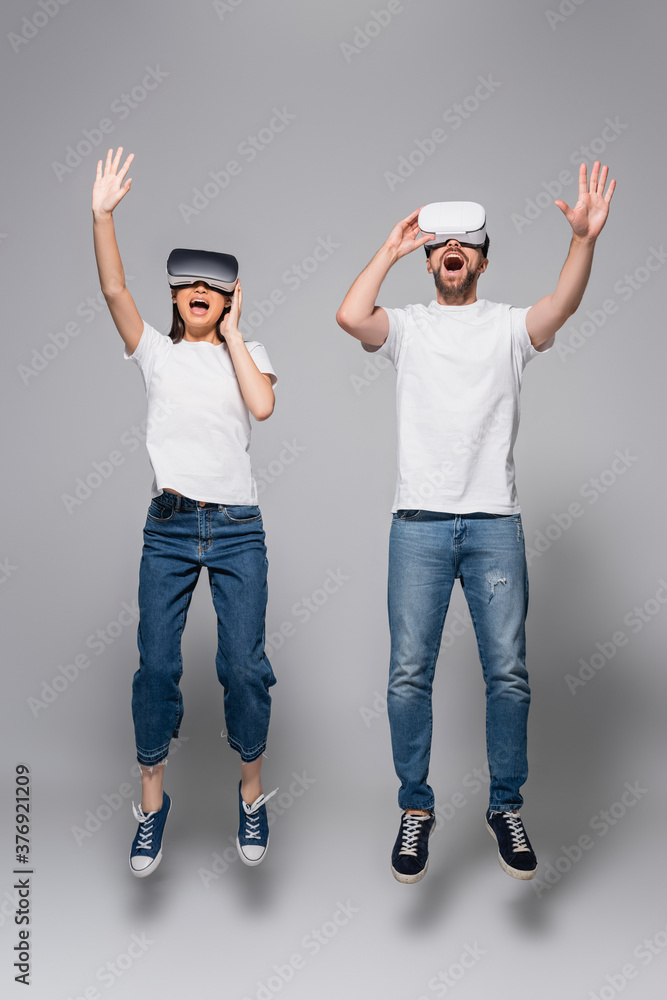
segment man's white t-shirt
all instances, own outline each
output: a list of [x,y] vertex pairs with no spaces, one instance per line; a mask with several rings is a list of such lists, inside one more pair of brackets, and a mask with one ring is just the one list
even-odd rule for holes
[[389,336],[376,353],[390,359],[397,370],[398,477],[393,510],[420,509],[461,514],[479,511],[510,515],[521,512],[515,485],[513,449],[519,425],[521,376],[527,362],[552,347],[553,338],[538,350],[532,345],[525,326],[528,308],[518,308],[481,299],[467,306],[444,306],[433,300],[429,305],[415,304],[402,309],[385,309],[389,319]]
[[[141,337],[133,355],[124,350],[124,358],[134,361],[140,369],[146,389],[148,406],[146,444],[154,476],[151,496],[156,497],[166,487],[197,500],[230,505],[257,505],[257,490],[248,454],[251,432],[249,412],[242,395],[231,357],[225,345],[182,340],[177,344],[145,322]],[[270,374],[274,385],[277,379],[263,345],[252,341],[245,344],[260,372]]]

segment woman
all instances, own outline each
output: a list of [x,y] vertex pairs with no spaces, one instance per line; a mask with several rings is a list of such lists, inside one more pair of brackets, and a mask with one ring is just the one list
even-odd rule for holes
[[[141,371],[148,399],[147,447],[154,475],[140,568],[138,642],[141,666],[134,676],[132,702],[138,760],[143,778],[141,807],[132,806],[139,825],[130,853],[130,870],[140,878],[153,872],[162,858],[162,835],[172,803],[162,784],[171,737],[177,737],[184,709],[179,684],[182,671],[181,638],[191,597],[202,566],[206,566],[218,622],[217,674],[223,689],[228,744],[240,754],[238,852],[246,865],[259,865],[268,847],[267,799],[261,785],[261,759],[266,745],[271,703],[269,688],[276,680],[264,649],[264,623],[267,594],[267,562],[261,514],[249,460],[250,412],[256,420],[265,420],[273,413],[276,376],[262,344],[244,341],[238,327],[243,296],[230,255],[176,250],[170,257],[182,266],[171,267],[173,325],[167,338],[143,321],[126,284],[111,214],[130,189],[132,178],[125,179],[134,155],[130,154],[119,170],[123,147],[98,162],[92,202],[95,251],[102,292],[125,346],[124,357],[135,362]],[[197,264],[206,274],[187,274],[187,261]]]

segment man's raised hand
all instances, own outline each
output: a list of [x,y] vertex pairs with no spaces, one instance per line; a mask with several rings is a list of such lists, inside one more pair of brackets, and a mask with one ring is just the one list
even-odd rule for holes
[[561,200],[556,200],[555,204],[560,208],[570,224],[575,235],[583,239],[594,240],[598,237],[607,219],[610,203],[616,184],[615,178],[610,181],[606,196],[604,190],[609,169],[606,165],[601,168],[600,162],[596,160],[591,171],[590,187],[587,183],[587,170],[585,162],[580,165],[578,199],[573,209]]
[[114,157],[112,148],[108,150],[104,170],[102,166],[102,160],[98,160],[95,183],[93,188],[92,209],[94,214],[107,213],[111,214],[120,201],[130,189],[131,183],[131,178],[125,179],[129,167],[134,157],[133,153],[129,154],[120,170],[118,168],[124,147],[119,147]]
[[395,254],[395,259],[397,260],[433,239],[432,235],[427,235],[418,240],[417,238],[420,228],[417,220],[420,209],[417,209],[407,217],[399,222],[392,230],[384,245],[392,248]]

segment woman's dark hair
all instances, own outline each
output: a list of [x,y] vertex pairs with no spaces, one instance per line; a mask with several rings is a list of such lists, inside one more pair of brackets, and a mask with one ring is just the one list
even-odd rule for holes
[[[173,307],[172,325],[168,335],[175,344],[180,342],[183,338],[185,331],[185,326],[175,301]],[[219,322],[226,314],[230,310],[231,306],[226,306],[221,314]],[[220,335],[217,329],[218,337]],[[222,338],[220,338],[222,343]]]
[[183,338],[185,330],[183,321],[175,302],[173,304],[173,310],[172,325],[168,335],[174,343],[179,343]]
[[[483,257],[488,259],[488,253],[490,244],[490,240],[488,234],[487,234],[481,249]],[[431,248],[427,246],[424,247],[426,254],[427,259],[430,255]]]

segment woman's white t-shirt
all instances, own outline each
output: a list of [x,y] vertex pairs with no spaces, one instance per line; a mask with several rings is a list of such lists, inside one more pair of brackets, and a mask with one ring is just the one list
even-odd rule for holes
[[528,361],[552,347],[553,338],[538,350],[532,346],[526,327],[527,309],[481,300],[465,306],[444,306],[433,300],[429,305],[417,304],[401,309],[386,308],[390,331],[384,344],[376,353],[390,359],[397,369],[398,474],[393,509],[421,509],[462,514],[480,511],[507,515],[521,512],[516,489],[513,449],[519,425],[521,376]]
[[[197,500],[230,505],[256,505],[257,490],[248,453],[251,431],[248,407],[243,398],[231,358],[225,345],[182,340],[177,344],[145,322],[139,344],[131,355],[124,351],[124,358],[135,362],[140,369],[146,389],[148,406],[146,444],[154,476],[151,495],[155,497],[166,487]],[[250,341],[246,346],[260,372],[271,374],[273,385],[277,380],[263,344]]]

